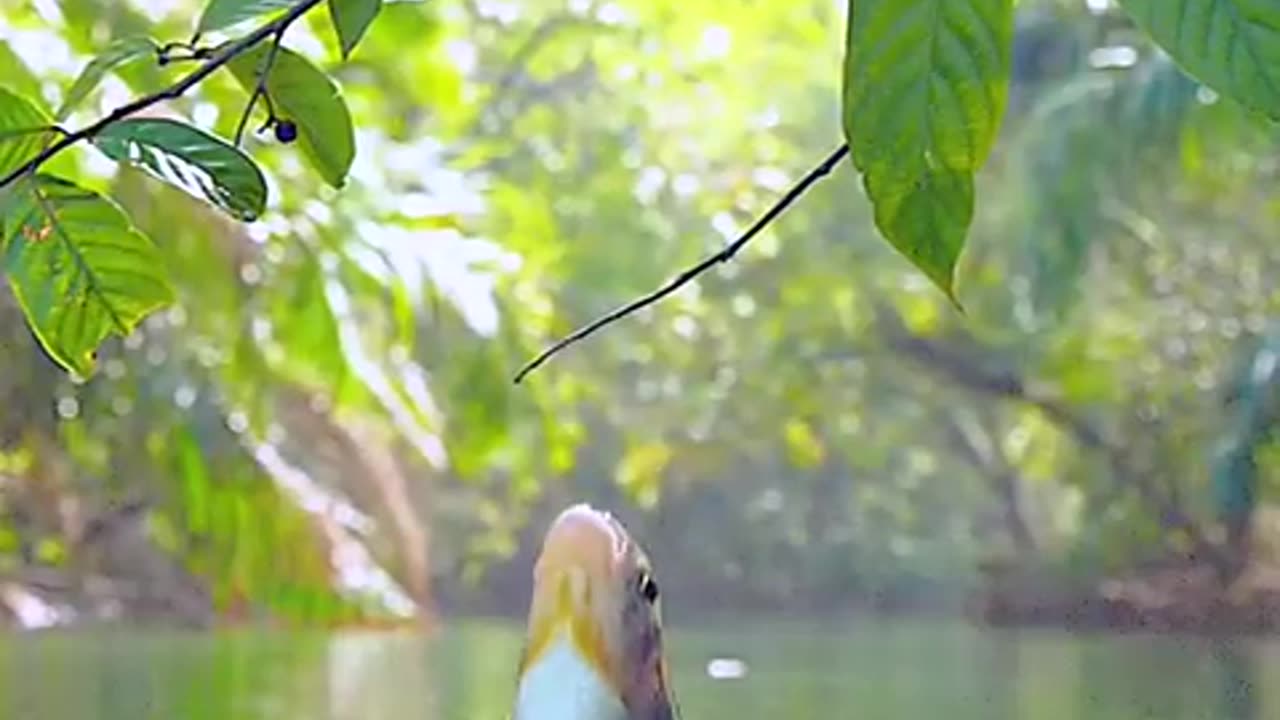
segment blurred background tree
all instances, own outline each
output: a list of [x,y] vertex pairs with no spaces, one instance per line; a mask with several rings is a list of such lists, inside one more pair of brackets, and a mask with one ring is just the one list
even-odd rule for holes
[[[348,187],[336,192],[303,167],[294,148],[250,140],[273,189],[268,214],[244,227],[85,148],[60,156],[58,170],[111,194],[156,238],[180,300],[125,340],[104,345],[99,376],[79,384],[54,367],[25,328],[7,290],[0,298],[0,596],[13,614],[186,621],[379,622],[432,617],[438,607],[508,612],[523,606],[533,537],[563,504],[580,498],[618,510],[651,547],[673,603],[689,613],[701,608],[891,608],[957,603],[977,588],[1004,587],[983,569],[1015,567],[1067,595],[1109,576],[1193,558],[1240,571],[1250,532],[1270,527],[1260,503],[1276,473],[1268,376],[1277,293],[1276,129],[1188,79],[1108,1],[1024,0],[1019,5],[1010,106],[959,274],[965,316],[874,234],[869,206],[850,167],[842,167],[741,256],[664,303],[561,356],[518,387],[510,374],[548,341],[660,283],[677,269],[728,241],[839,138],[840,7],[830,2],[757,3],[742,13],[708,2],[390,2],[347,64],[321,16],[293,28],[289,44],[338,76],[356,122],[358,151]],[[54,104],[85,62],[110,41],[138,33],[185,38],[200,2],[0,2],[0,80]],[[243,107],[235,81],[222,73],[172,105],[202,125],[230,135]],[[80,119],[96,117],[168,72],[140,62],[106,81]]]

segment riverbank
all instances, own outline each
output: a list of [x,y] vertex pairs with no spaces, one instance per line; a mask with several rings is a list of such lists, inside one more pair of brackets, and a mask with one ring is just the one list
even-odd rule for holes
[[1253,566],[1225,588],[1209,565],[1190,562],[1073,586],[1036,570],[1005,570],[990,577],[985,587],[973,596],[968,613],[977,622],[999,627],[1044,626],[1089,631],[1219,634],[1247,634],[1272,633],[1280,629],[1280,567]]
[[[1280,630],[1280,567],[1259,565],[1250,568],[1228,587],[1221,587],[1211,567],[1188,562],[1093,581],[1071,580],[1046,568],[1005,566],[987,568],[983,580],[964,602],[952,602],[956,594],[943,587],[927,598],[916,595],[834,599],[818,604],[808,602],[736,603],[726,596],[713,603],[675,581],[669,586],[668,614],[687,622],[731,612],[760,617],[828,617],[891,618],[963,616],[974,625],[1008,628],[1041,627],[1080,631],[1186,634],[1270,634]],[[205,594],[185,585],[179,594],[172,585],[140,594],[137,586],[95,578],[75,582],[59,573],[49,572],[24,577],[31,582],[0,578],[0,630],[98,626],[162,626],[198,629],[247,626],[400,629],[425,624],[419,620],[372,615],[364,617],[282,618],[262,609],[240,605],[219,611]],[[523,591],[497,592],[460,592],[442,582],[436,607],[444,617],[483,616],[520,620],[524,610]]]

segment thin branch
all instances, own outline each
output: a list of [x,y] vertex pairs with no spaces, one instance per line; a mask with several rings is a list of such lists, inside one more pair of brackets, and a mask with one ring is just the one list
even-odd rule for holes
[[176,99],[235,58],[253,48],[271,35],[282,31],[310,10],[320,4],[323,0],[301,0],[279,17],[263,25],[239,40],[227,44],[214,52],[204,64],[165,89],[137,99],[117,108],[99,120],[79,130],[67,134],[0,179],[0,189],[4,189],[21,177],[36,170],[51,158],[74,144],[92,138],[111,125],[163,101]]
[[[157,60],[161,66],[176,62],[200,61],[207,60],[216,52],[217,48],[208,46],[199,46],[191,42],[170,42],[160,47],[157,52]],[[175,54],[180,50],[184,54]]]
[[[267,93],[267,83],[286,30],[289,26],[285,24],[276,29],[262,67],[259,70],[253,90],[238,123],[234,136],[234,144],[238,147],[241,143],[246,125],[259,98],[267,98],[268,115],[274,115]],[[268,124],[272,121],[269,117]]]
[[499,78],[490,94],[491,97],[499,97],[505,94],[517,80],[518,76],[529,66],[529,60],[561,29],[572,24],[588,22],[577,15],[566,13],[548,18],[539,23],[512,55],[504,70],[499,74]]
[[990,480],[993,491],[998,498],[1003,519],[1004,529],[1018,554],[1024,556],[1034,553],[1037,548],[1036,536],[1023,514],[1022,489],[1023,482],[1020,472],[1005,456],[998,443],[993,441],[991,429],[986,426],[990,419],[980,420],[977,412],[965,413],[961,409],[945,414],[946,433],[951,443],[970,463],[973,467]]
[[816,183],[830,173],[849,152],[848,144],[843,144],[818,165],[811,170],[766,212],[742,235],[723,249],[688,268],[660,288],[608,313],[551,345],[521,369],[514,377],[514,383],[518,383],[560,351],[588,337],[603,328],[654,304],[666,298],[716,265],[730,260],[757,235]]

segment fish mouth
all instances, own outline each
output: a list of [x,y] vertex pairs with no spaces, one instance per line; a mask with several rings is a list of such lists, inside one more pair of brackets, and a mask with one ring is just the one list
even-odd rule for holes
[[561,513],[548,530],[534,570],[534,588],[529,613],[525,649],[520,668],[522,678],[559,640],[567,639],[571,648],[616,694],[621,695],[624,687],[618,672],[617,662],[620,630],[616,621],[622,610],[620,574],[626,555],[627,539],[611,516],[585,505],[575,505]]

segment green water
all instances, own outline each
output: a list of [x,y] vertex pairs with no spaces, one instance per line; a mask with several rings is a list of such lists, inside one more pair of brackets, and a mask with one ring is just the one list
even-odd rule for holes
[[[1217,642],[1190,638],[1077,636],[1059,632],[1013,632],[976,629],[959,624],[866,620],[821,624],[740,621],[670,629],[673,675],[684,717],[694,720],[804,718],[994,720],[1013,718],[1032,720],[1259,720],[1280,718],[1280,641]],[[418,720],[500,720],[508,709],[519,628],[503,624],[474,622],[456,624],[429,639],[409,634],[292,635],[280,633],[206,635],[129,632],[0,636],[0,718],[29,720]],[[715,658],[735,658],[745,663],[746,674],[734,679],[710,678],[707,664]]]

